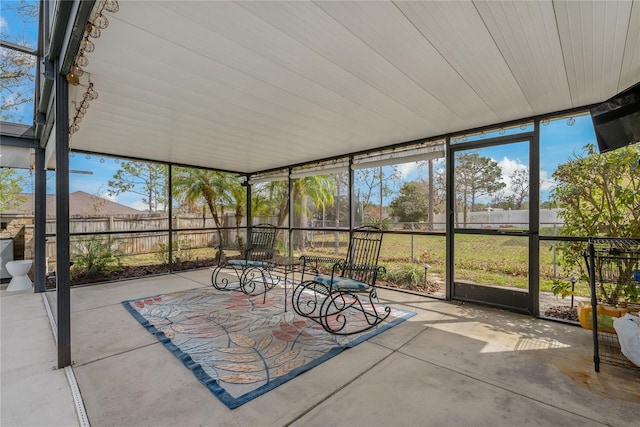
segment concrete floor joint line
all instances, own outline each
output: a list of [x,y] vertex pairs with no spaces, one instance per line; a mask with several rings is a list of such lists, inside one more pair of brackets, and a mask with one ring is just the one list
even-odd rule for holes
[[153,342],[134,348],[115,353],[102,357],[90,360],[83,363],[79,363],[73,362],[74,366],[77,367],[90,365],[90,364],[104,360],[109,359],[113,357],[118,356],[125,354],[131,353],[144,348],[159,345],[164,345],[159,341]]
[[496,383],[480,376],[471,375],[469,372],[457,370],[449,366],[446,366],[405,353],[399,350],[395,352],[417,361],[429,364],[437,368],[446,370],[464,376],[468,378],[516,395],[521,396],[521,397],[538,403],[573,415],[585,419],[592,421],[599,424],[610,425],[605,421],[596,419],[567,409],[539,399],[529,395],[524,394],[517,389],[509,387],[505,385]]
[[[393,355],[400,352],[397,351],[399,350],[395,350],[375,363],[368,369],[364,371],[355,377],[351,380],[339,387],[335,390],[326,398],[313,405],[294,418],[284,426],[287,427],[293,424],[309,413],[320,405],[324,403],[331,395],[334,395],[350,385],[367,373],[372,369],[379,365]],[[383,346],[379,345],[384,348],[389,348],[384,346]]]
[[90,425],[85,408],[84,404],[73,370],[70,366],[64,368],[66,377],[70,386],[78,420],[81,427],[90,427]]
[[[71,367],[69,366],[64,368],[66,378],[71,391],[79,424],[82,427],[90,427],[90,425],[82,398],[75,376]],[[54,339],[54,344],[57,348],[57,325],[47,298],[46,297],[45,293],[42,293],[42,298],[48,317]]]
[[54,317],[47,297],[46,298],[46,293],[41,293],[42,298],[47,314],[51,328],[54,339],[54,341],[57,346],[57,324]]

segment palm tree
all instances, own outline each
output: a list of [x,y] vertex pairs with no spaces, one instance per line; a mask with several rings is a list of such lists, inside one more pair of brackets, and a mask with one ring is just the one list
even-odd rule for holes
[[203,198],[212,216],[217,229],[218,238],[221,245],[224,243],[221,228],[223,226],[225,202],[224,197],[225,192],[224,177],[222,173],[216,171],[201,169],[176,167],[174,170],[173,183],[173,194],[181,194],[187,203],[195,203]]
[[225,173],[221,173],[222,178],[222,182],[221,184],[224,189],[224,193],[223,198],[225,203],[225,207],[234,212],[236,232],[236,244],[242,248],[244,245],[239,231],[246,211],[246,196],[247,192],[240,179],[232,174]]
[[[294,208],[297,220],[293,225],[304,229],[309,226],[308,222],[311,211],[310,201],[316,209],[322,209],[333,205],[336,188],[335,180],[328,175],[317,175],[293,180],[293,191],[290,198],[295,202]],[[288,204],[289,200],[288,182],[284,181],[276,181],[269,183],[259,191],[255,191],[254,202],[255,212],[268,213],[275,213],[277,220],[277,227],[282,228],[289,214]],[[300,233],[295,243],[296,248],[300,249],[304,247],[304,233]],[[269,197],[260,197],[265,191]]]

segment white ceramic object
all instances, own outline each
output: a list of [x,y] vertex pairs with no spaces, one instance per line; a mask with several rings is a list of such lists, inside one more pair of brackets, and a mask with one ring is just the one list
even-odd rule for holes
[[8,272],[12,277],[6,291],[15,291],[31,289],[33,283],[27,275],[32,265],[33,260],[19,260],[17,261],[11,261],[6,263],[6,268]]

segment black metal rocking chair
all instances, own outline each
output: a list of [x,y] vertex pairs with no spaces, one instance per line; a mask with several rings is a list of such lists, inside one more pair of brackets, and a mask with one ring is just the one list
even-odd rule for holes
[[390,307],[381,307],[374,302],[377,298],[375,283],[379,273],[385,272],[385,268],[377,265],[383,234],[378,227],[363,226],[355,229],[350,240],[347,258],[343,260],[329,258],[302,256],[304,271],[308,269],[317,272],[317,264],[335,261],[331,275],[315,275],[312,280],[304,280],[294,288],[292,304],[296,313],[317,322],[328,332],[339,335],[350,335],[373,328],[389,316],[391,311]]
[[[218,262],[212,273],[212,286],[219,290],[233,290],[240,291],[248,295],[255,295],[257,290],[262,289],[266,301],[266,292],[274,286],[274,282],[271,278],[270,271],[273,266],[272,260],[278,251],[274,249],[276,232],[276,227],[269,224],[261,224],[252,227],[249,231],[249,242],[242,259],[227,259],[225,250],[243,251],[240,247],[218,247]],[[220,274],[223,269],[231,269],[237,278],[237,282],[228,278],[227,274]]]

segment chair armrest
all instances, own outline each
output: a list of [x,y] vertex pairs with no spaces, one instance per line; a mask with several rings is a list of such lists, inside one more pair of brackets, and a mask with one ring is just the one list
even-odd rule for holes
[[332,276],[333,276],[336,266],[344,262],[344,259],[331,257],[312,256],[304,255],[299,258],[303,265],[302,272],[302,276],[301,281],[304,281],[304,274],[308,271],[318,274],[319,273],[318,266],[320,264],[333,264],[332,271]]
[[311,256],[304,255],[300,256],[299,260],[302,261],[304,271],[308,267],[317,273],[319,264],[332,264],[334,265],[344,262],[344,259],[331,257]]
[[241,253],[242,254],[244,250],[245,249],[237,246],[231,246],[215,245],[213,246],[217,251],[217,263],[219,264],[223,261],[223,257],[226,261],[226,252],[229,251],[236,251]]
[[242,251],[246,249],[238,246],[230,246],[214,245],[213,247],[216,249],[224,251],[226,250],[233,251]]

